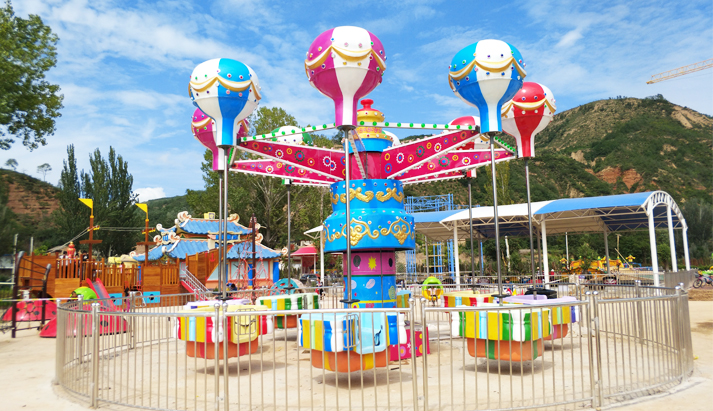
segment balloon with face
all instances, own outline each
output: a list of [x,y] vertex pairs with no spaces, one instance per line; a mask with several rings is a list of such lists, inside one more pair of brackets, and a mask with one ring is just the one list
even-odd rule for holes
[[350,26],[343,26],[328,30],[318,36],[313,42],[307,52],[305,63],[305,70],[311,84],[323,94],[332,99],[335,105],[335,122],[338,127],[346,125],[356,126],[357,101],[373,90],[381,81],[386,67],[385,62],[386,58],[384,48],[379,39],[373,34],[362,28]]
[[556,110],[555,100],[553,94],[546,86],[533,82],[524,82],[522,88],[516,94],[510,102],[503,106],[502,113],[502,121],[503,131],[513,136],[517,141],[518,157],[535,157],[534,137],[550,123]]
[[523,61],[519,51],[514,46],[499,40],[482,40],[468,46],[457,53],[449,67],[449,83],[454,93],[467,103],[478,108],[481,122],[481,132],[502,131],[500,115],[502,105],[513,97],[521,87],[526,74]]
[[[200,109],[196,109],[193,114],[192,118],[191,127],[194,137],[205,147],[211,151],[213,156],[212,169],[215,171],[223,171],[225,166],[225,156],[224,158],[225,149],[216,146],[216,130],[214,120],[201,111]],[[249,125],[247,120],[242,120],[239,125],[238,137],[243,137],[249,135]],[[232,156],[229,156],[229,161],[232,161]]]
[[200,64],[193,70],[189,85],[189,92],[194,104],[215,121],[215,142],[216,146],[225,148],[236,144],[237,135],[239,131],[239,123],[253,112],[261,98],[259,82],[256,74],[249,66],[234,60],[221,58],[210,60]]

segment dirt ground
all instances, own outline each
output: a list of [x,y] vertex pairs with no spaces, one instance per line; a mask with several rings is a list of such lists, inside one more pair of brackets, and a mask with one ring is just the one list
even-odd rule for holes
[[[19,333],[18,338],[12,340],[9,333],[0,335],[0,387],[1,408],[9,410],[44,410],[51,409],[55,411],[89,409],[81,402],[77,402],[69,395],[52,384],[55,367],[55,339],[40,339],[35,331],[24,331]],[[694,375],[686,384],[656,396],[640,398],[630,403],[618,404],[615,409],[648,411],[655,410],[710,410],[710,394],[713,390],[713,320],[713,302],[709,296],[708,301],[690,301],[690,309],[695,369]],[[691,292],[692,299],[706,298],[706,291],[713,293],[712,289]],[[102,409],[124,409],[124,408],[102,404]]]

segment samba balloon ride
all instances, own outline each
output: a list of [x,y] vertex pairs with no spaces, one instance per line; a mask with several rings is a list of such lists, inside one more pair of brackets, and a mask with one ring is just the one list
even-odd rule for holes
[[[502,107],[502,125],[505,132],[517,140],[518,156],[525,159],[526,184],[528,213],[528,223],[530,242],[530,252],[531,270],[533,277],[532,282],[535,283],[535,271],[530,182],[529,173],[529,158],[535,156],[535,136],[540,132],[552,121],[556,108],[554,96],[546,86],[533,82],[524,82],[523,86],[507,104]],[[549,282],[549,271],[548,267],[543,267],[545,274],[545,282]]]
[[[465,47],[455,55],[449,67],[449,84],[454,93],[465,102],[478,108],[480,113],[481,133],[490,136],[491,151],[494,147],[494,135],[502,131],[501,117],[502,103],[511,99],[522,86],[526,73],[524,69],[525,64],[520,53],[514,46],[499,40],[483,40]],[[495,163],[491,162],[496,248],[496,255],[500,254],[499,226],[497,209],[498,205],[496,183]],[[502,287],[501,260],[497,258],[497,270],[499,295],[503,296]]]
[[[468,46],[456,54],[449,69],[449,84],[456,95],[479,110],[480,116],[461,117],[445,124],[387,122],[383,113],[374,107],[373,100],[363,98],[381,83],[386,69],[386,55],[382,43],[374,34],[357,27],[338,27],[321,33],[307,49],[304,68],[311,85],[333,101],[335,110],[333,122],[308,127],[284,126],[263,135],[239,136],[237,131],[248,128],[238,125],[256,106],[260,98],[257,77],[249,67],[231,60],[217,59],[200,64],[192,73],[190,88],[194,104],[214,120],[211,124],[216,147],[224,149],[223,156],[227,157],[230,146],[260,159],[225,162],[235,172],[286,179],[291,184],[329,188],[333,211],[324,221],[325,253],[342,253],[346,270],[344,308],[392,308],[397,306],[395,251],[415,248],[415,220],[404,208],[404,185],[472,176],[473,169],[490,164],[492,170],[496,228],[496,246],[499,250],[495,162],[514,159],[517,150],[495,136],[504,129],[501,121],[502,103],[511,100],[522,86],[525,73],[522,57],[516,48],[500,40],[483,40]],[[378,329],[385,331],[386,338],[370,347],[354,349],[361,355],[373,355],[361,367],[384,367],[383,349],[401,341],[401,317],[388,315],[382,320],[359,318],[365,331],[364,340]],[[314,146],[308,133],[338,128],[344,134],[343,149]],[[300,321],[300,344],[313,350],[314,330],[326,327],[322,319],[305,314]],[[429,130],[440,133],[399,144],[387,128]],[[348,372],[339,362],[353,353],[329,352],[315,367]],[[196,111],[193,121],[197,138],[203,142],[208,131],[195,126],[205,119]],[[498,262],[498,295],[491,298],[502,297],[502,281]],[[363,107],[357,109],[359,99]]]
[[[201,63],[192,72],[189,84],[189,94],[195,106],[212,119],[211,130],[216,129],[213,134],[215,146],[222,149],[225,167],[223,169],[223,202],[226,206],[221,210],[223,215],[219,216],[221,223],[221,232],[218,237],[223,244],[221,252],[221,262],[219,270],[219,284],[222,291],[222,299],[227,299],[225,285],[227,274],[226,259],[227,251],[226,243],[227,231],[227,211],[229,156],[230,148],[236,145],[237,137],[248,134],[246,127],[241,127],[242,121],[250,115],[256,108],[261,98],[258,77],[250,67],[236,60],[218,58]],[[207,128],[202,131],[207,132]]]

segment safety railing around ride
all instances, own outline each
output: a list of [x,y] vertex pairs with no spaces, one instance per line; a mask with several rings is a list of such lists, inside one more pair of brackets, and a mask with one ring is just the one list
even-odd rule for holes
[[[580,297],[554,304],[543,300],[536,305],[479,303],[475,306],[444,307],[415,293],[404,308],[345,309],[339,306],[340,290],[323,288],[318,309],[279,311],[260,306],[254,311],[219,304],[198,311],[183,308],[195,299],[194,294],[161,296],[162,304],[139,304],[136,294],[125,299],[126,311],[111,312],[89,300],[62,304],[58,316],[56,383],[93,405],[112,404],[163,410],[336,409],[384,410],[389,409],[570,409],[605,406],[662,391],[686,380],[693,370],[687,294],[680,289],[602,285],[597,289],[581,290],[576,283],[570,291]],[[399,317],[398,337],[387,336],[375,324],[386,324],[389,316]],[[279,328],[286,315],[301,316],[297,328]],[[342,348],[330,352],[330,344]],[[493,290],[481,289],[484,296]],[[236,342],[234,347],[221,341]]]

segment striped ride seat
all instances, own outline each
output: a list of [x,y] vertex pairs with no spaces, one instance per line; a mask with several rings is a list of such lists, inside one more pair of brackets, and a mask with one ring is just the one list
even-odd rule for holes
[[325,314],[305,314],[300,318],[298,340],[300,346],[311,350],[312,363],[314,367],[340,372],[349,372],[387,366],[388,362],[387,346],[406,342],[406,334],[403,314],[389,313],[385,315],[381,313],[355,313]]
[[491,294],[475,294],[471,291],[457,291],[455,292],[451,292],[444,294],[444,299],[445,307],[456,307],[461,305],[470,306],[479,306],[485,303],[493,303],[495,299]]
[[[268,296],[259,297],[255,303],[265,306],[267,310],[278,311],[297,311],[307,309],[319,309],[319,295],[316,293],[294,293],[296,294]],[[279,315],[275,317],[275,326],[280,329],[293,328],[297,328],[297,318],[298,312],[290,315]]]
[[[565,337],[568,334],[569,324],[579,322],[580,314],[579,306],[565,306],[549,307],[550,313],[550,320],[553,326],[553,333],[547,338],[552,340]],[[515,304],[534,305],[532,306],[559,304],[578,301],[575,297],[563,297],[552,299],[548,299],[544,296],[538,295],[536,300],[532,295],[522,295],[504,298],[503,302],[507,304]]]
[[[512,361],[525,361],[537,358],[544,348],[542,339],[549,337],[552,331],[550,321],[550,310],[546,308],[534,308],[525,310],[479,311],[464,311],[451,313],[451,330],[453,336],[465,337],[468,341],[469,353],[473,356]],[[478,307],[500,307],[496,304],[482,303]]]
[[[267,327],[266,322],[255,315],[228,316],[227,330],[224,329],[222,322],[216,324],[213,317],[190,316],[178,317],[175,329],[176,338],[187,342],[186,351],[188,356],[210,359],[215,358],[215,344],[219,344],[218,351],[219,358],[223,359],[224,355],[223,343],[228,345],[228,358],[240,356],[256,352],[258,347],[258,335],[269,330],[262,330],[263,326]],[[262,308],[261,306],[239,305],[229,305],[227,312],[254,311]],[[179,313],[214,312],[214,307],[204,306],[179,311]],[[227,333],[228,341],[224,341]]]

